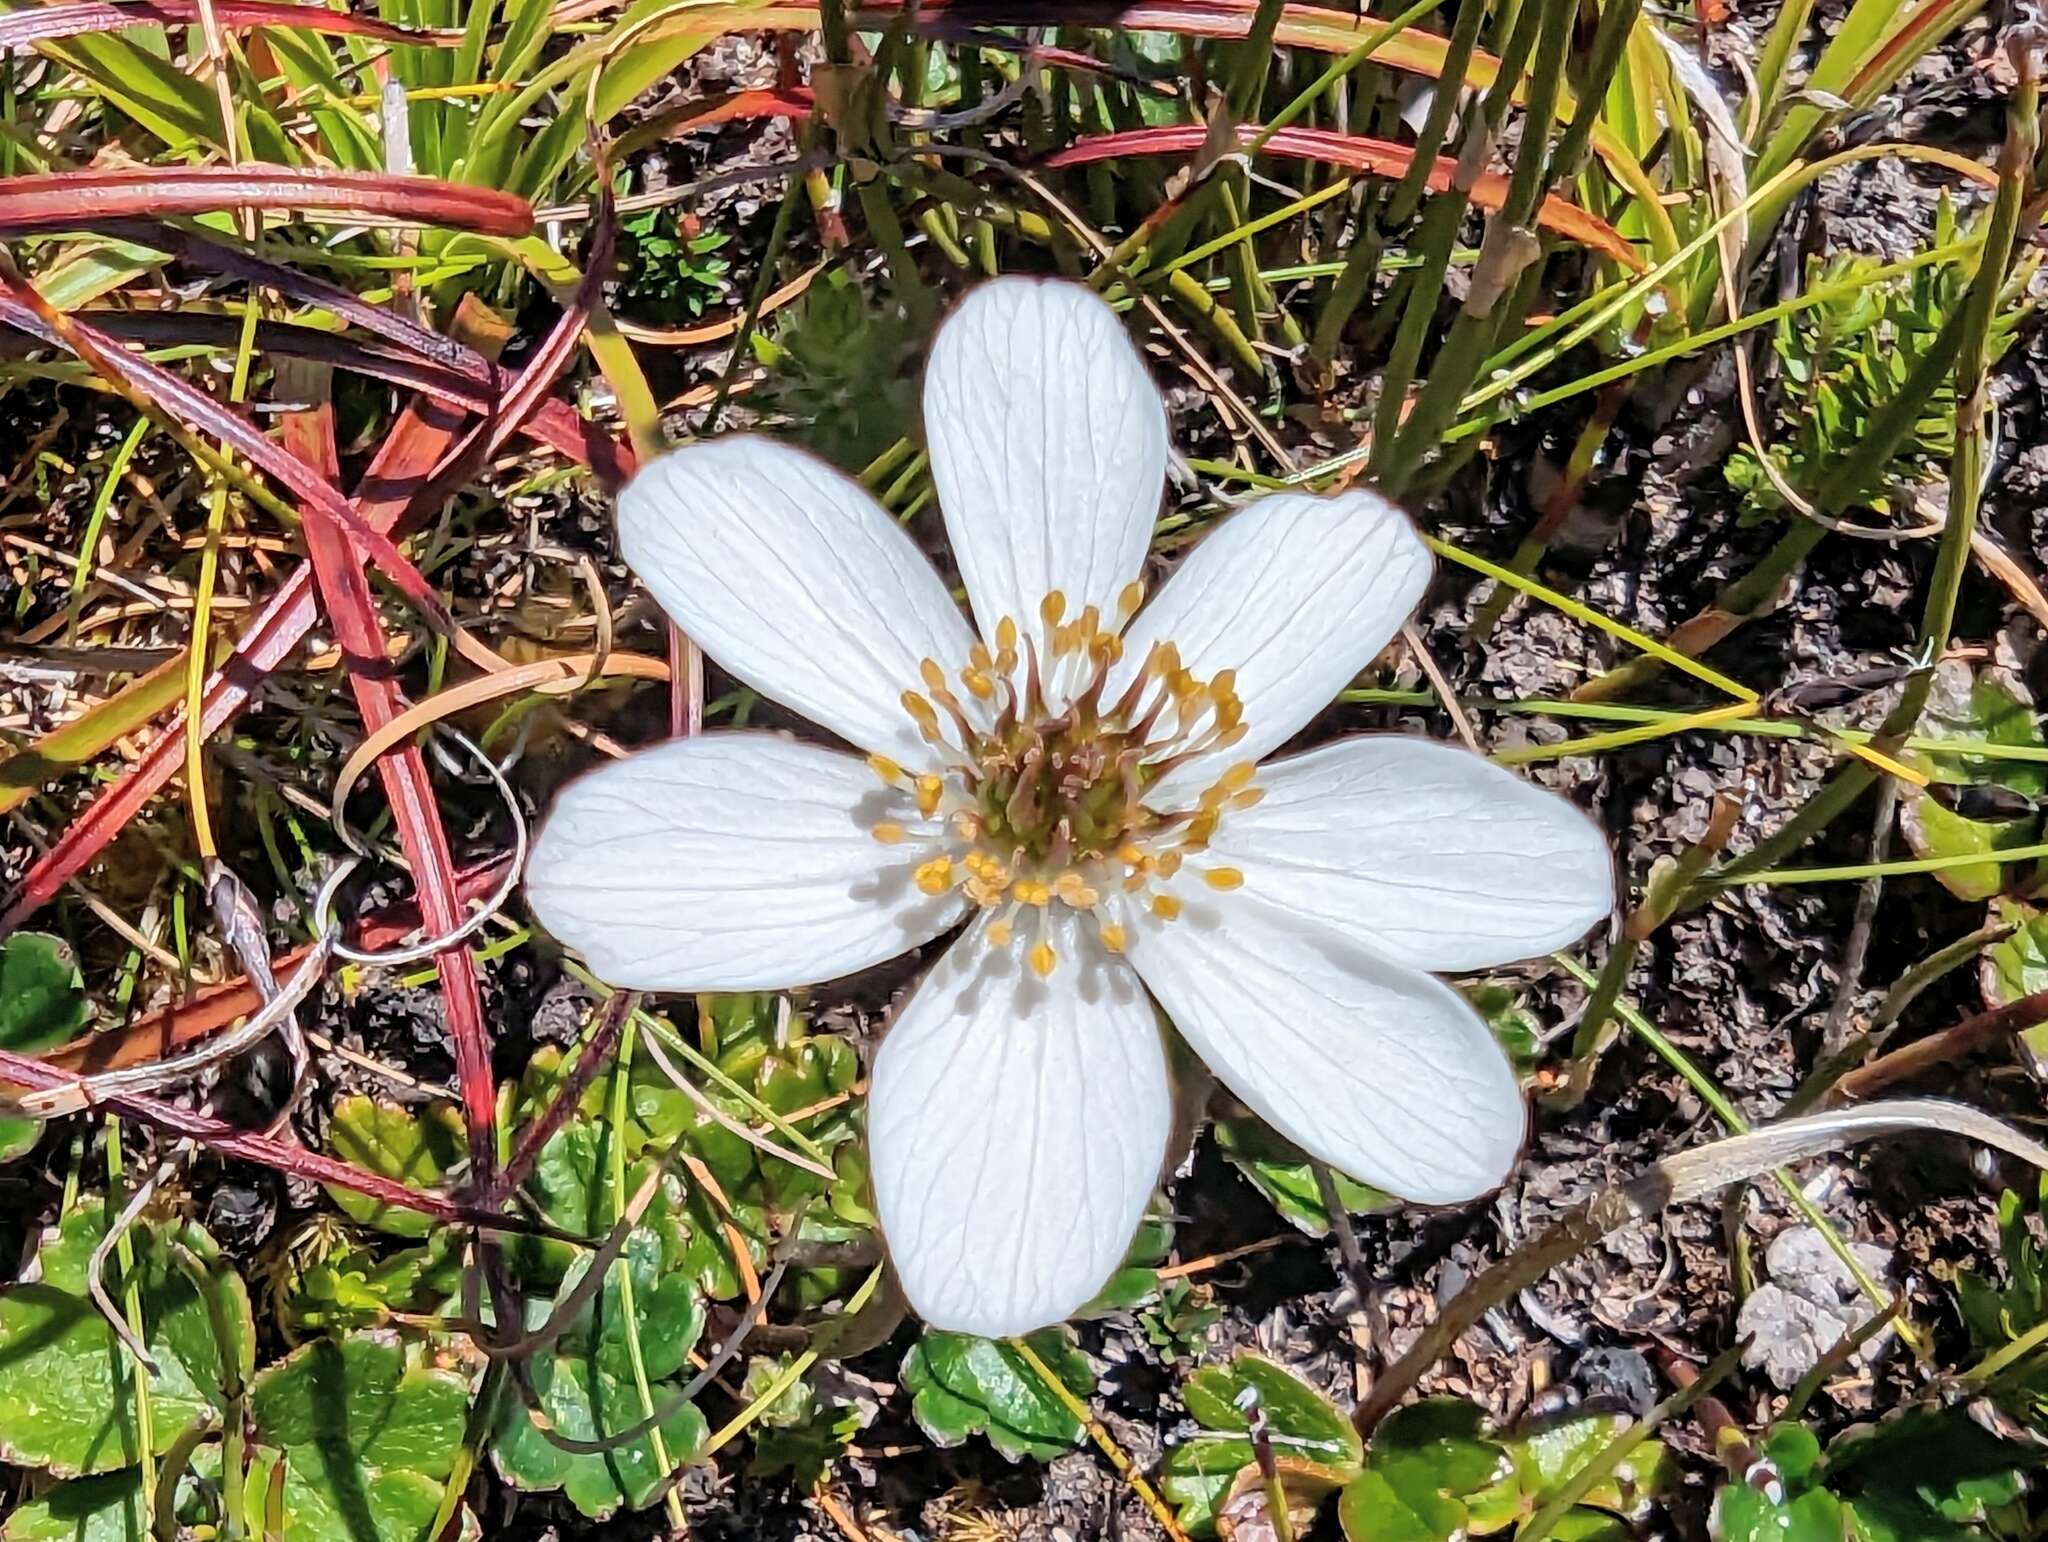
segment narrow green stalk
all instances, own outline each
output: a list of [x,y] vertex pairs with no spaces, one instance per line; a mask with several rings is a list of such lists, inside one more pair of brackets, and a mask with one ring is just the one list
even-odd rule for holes
[[1795,49],[1805,35],[1815,0],[1787,0],[1779,11],[1757,65],[1755,76],[1756,129],[1751,139],[1758,139],[1770,131],[1783,86],[1786,68]]
[[73,571],[65,615],[64,635],[67,645],[75,642],[78,621],[95,563],[95,553],[110,510],[132,457],[154,424],[148,417],[139,415],[108,462],[106,474],[92,504],[80,542],[77,564]]
[[[132,1381],[143,1514],[153,1514],[156,1502],[157,1466],[154,1442],[154,1412],[148,1368],[133,1361],[124,1347],[112,1342],[109,1350]],[[137,1343],[148,1344],[148,1333],[141,1302],[140,1283],[131,1237],[124,1233],[115,1244],[115,1258],[122,1275],[122,1309]],[[108,1185],[105,1214],[109,1226],[121,1208],[115,1197],[121,1192],[124,1167],[120,1119],[110,1115],[105,1119],[105,1156]]]
[[[1532,8],[1520,11],[1506,29],[1495,78],[1476,115],[1468,114],[1459,174],[1451,188],[1435,200],[1413,245],[1421,251],[1422,263],[1407,279],[1394,353],[1382,375],[1369,461],[1376,475],[1392,451],[1394,432],[1436,309],[1455,236],[1469,202],[1466,156],[1483,157],[1504,121],[1536,37],[1537,11]],[[1453,115],[1464,100],[1463,81],[1486,10],[1484,0],[1461,0],[1443,71],[1410,164],[1354,263],[1349,261],[1317,323],[1317,346],[1331,355],[1351,314],[1369,290],[1387,234],[1409,222],[1427,186],[1429,168],[1442,148]]]
[[[635,1022],[630,1014],[622,1028],[612,1071],[609,1104],[609,1179],[615,1213],[624,1216],[629,1197],[626,1179],[625,1142],[628,1123],[632,1055],[635,1042]],[[633,1380],[642,1419],[653,1418],[655,1405],[645,1367],[630,1259],[622,1255],[612,1263],[618,1283],[618,1301]],[[649,1429],[647,1437],[658,1474],[665,1480],[674,1466],[659,1426]],[[668,1486],[664,1499],[671,1524],[680,1533],[687,1523],[679,1490]]]
[[[1541,24],[1508,192],[1500,209],[1490,217],[1469,294],[1441,346],[1424,385],[1391,444],[1375,443],[1374,477],[1389,494],[1398,497],[1452,418],[1503,328],[1517,318],[1511,305],[1503,304],[1529,260],[1541,250],[1529,226],[1546,182],[1551,134],[1563,82],[1564,63],[1576,8],[1575,0],[1544,0],[1540,13]],[[1488,100],[1486,133],[1490,139],[1499,122],[1493,110],[1502,83],[1510,81],[1504,60],[1502,74]],[[1586,106],[1592,113],[1606,84],[1599,81]],[[1411,295],[1411,305],[1436,300],[1419,292]]]

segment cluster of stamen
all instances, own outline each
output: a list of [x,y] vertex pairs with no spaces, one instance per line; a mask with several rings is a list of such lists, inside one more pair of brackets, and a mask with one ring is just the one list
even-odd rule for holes
[[[1028,964],[1043,977],[1058,964],[1049,934],[1054,904],[1090,916],[1107,951],[1122,952],[1129,936],[1109,902],[1118,895],[1167,921],[1183,912],[1175,887],[1185,871],[1216,890],[1234,889],[1244,881],[1236,868],[1187,861],[1205,850],[1224,811],[1258,801],[1251,762],[1232,764],[1187,810],[1161,813],[1146,805],[1146,793],[1177,766],[1235,745],[1244,737],[1243,710],[1230,669],[1201,680],[1184,667],[1173,643],[1158,643],[1112,700],[1108,687],[1124,652],[1121,638],[1092,604],[1070,619],[1063,593],[1054,590],[1039,607],[1045,651],[1008,616],[996,628],[994,650],[978,641],[953,677],[931,658],[922,661],[923,691],[906,691],[901,700],[943,771],[914,773],[884,756],[869,757],[882,781],[912,799],[923,826],[917,833],[894,819],[873,826],[875,838],[890,843],[916,841],[935,850],[912,871],[918,889],[935,897],[957,890],[991,917],[984,932],[991,945],[1007,949],[1029,925]],[[1118,599],[1117,628],[1137,610],[1143,588],[1134,582]]]

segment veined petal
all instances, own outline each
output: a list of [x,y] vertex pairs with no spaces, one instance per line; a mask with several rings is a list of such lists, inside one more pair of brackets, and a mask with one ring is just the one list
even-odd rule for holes
[[1011,276],[977,286],[942,325],[932,347],[924,387],[924,415],[932,472],[952,545],[983,637],[993,649],[999,620],[1008,615],[1046,651],[1039,607],[1049,591],[1061,591],[1070,620],[1092,605],[1113,629],[1120,592],[1138,576],[1161,502],[1167,458],[1167,424],[1160,393],[1116,314],[1091,291],[1071,283]]
[[825,980],[881,962],[928,940],[959,920],[965,903],[955,894],[931,898],[915,887],[912,869],[932,851],[916,841],[884,846],[870,831],[884,818],[915,825],[916,815],[857,758],[768,734],[728,732],[666,743],[590,773],[563,788],[533,847],[525,879],[529,902],[545,929],[582,954],[599,978],[626,989],[714,991],[783,988]]
[[1338,933],[1265,905],[1246,890],[1189,899],[1182,915],[1168,923],[1147,920],[1131,929],[1130,958],[1190,1046],[1217,1076],[1282,1135],[1351,1176],[1413,1201],[1446,1204],[1470,1199],[1500,1184],[1516,1159],[1526,1122],[1523,1102],[1508,1060],[1475,1010],[1451,989],[1431,976],[1383,959]]
[[1575,941],[1611,911],[1614,902],[1613,861],[1600,829],[1567,801],[1460,748],[1402,735],[1357,736],[1258,768],[1261,802],[1224,815],[1209,844],[1212,857],[1243,872],[1247,891],[1272,905],[1360,938],[1379,954],[1419,969],[1450,972],[1485,968],[1541,954]]
[[1388,643],[1418,603],[1430,577],[1431,559],[1414,526],[1400,509],[1375,493],[1353,490],[1326,497],[1279,493],[1259,500],[1224,520],[1196,546],[1126,633],[1121,678],[1128,679],[1158,642],[1174,643],[1184,668],[1202,680],[1233,669],[1247,736],[1235,746],[1198,757],[1162,778],[1148,801],[1163,810],[1185,805],[1228,764],[1261,758],[1301,729]]
[[684,447],[649,464],[619,497],[620,542],[626,560],[682,629],[731,674],[859,746],[914,766],[930,754],[900,700],[904,691],[920,689],[920,661],[932,657],[950,674],[965,664],[973,636],[941,580],[908,536],[859,484],[805,453],[761,437],[738,435]]
[[1023,967],[1015,949],[991,948],[978,924],[941,959],[900,1012],[874,1063],[868,1113],[872,1176],[881,1227],[909,1304],[931,1326],[990,1337],[1020,1334],[1063,1320],[1088,1302],[1119,1266],[1160,1176],[1172,1115],[1169,1077],[1155,1013],[1129,966],[1104,952],[1088,927],[1061,918],[1051,939],[1060,961],[1045,980]]

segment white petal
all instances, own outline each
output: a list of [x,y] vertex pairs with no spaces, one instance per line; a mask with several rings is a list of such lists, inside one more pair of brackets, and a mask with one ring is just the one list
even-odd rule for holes
[[909,1304],[931,1326],[992,1337],[1020,1334],[1066,1319],[1090,1300],[1120,1264],[1160,1176],[1173,1108],[1157,1016],[1131,968],[1102,951],[1088,928],[1063,919],[1052,941],[1062,957],[1048,980],[1023,969],[1013,949],[987,947],[980,922],[937,964],[902,1010],[875,1058],[868,1111],[872,1174],[881,1228]]
[[1139,575],[1161,501],[1167,457],[1167,425],[1160,393],[1116,314],[1088,289],[1071,283],[1012,277],[977,286],[942,325],[932,347],[924,387],[924,415],[933,475],[953,550],[984,638],[993,646],[997,624],[1006,614],[1044,643],[1038,608],[1048,591],[1062,591],[1070,619],[1092,604],[1111,625],[1119,592]]
[[1414,526],[1399,508],[1374,493],[1356,489],[1328,497],[1275,493],[1230,516],[1199,543],[1133,623],[1126,636],[1122,667],[1126,680],[1159,641],[1176,644],[1184,668],[1205,681],[1224,669],[1236,670],[1235,688],[1244,705],[1245,739],[1227,751],[1201,757],[1162,779],[1150,801],[1163,809],[1185,804],[1230,763],[1262,758],[1308,724],[1395,635],[1427,588],[1432,562]]
[[1485,968],[1545,953],[1577,940],[1613,909],[1613,860],[1600,829],[1568,802],[1460,748],[1409,736],[1357,736],[1259,768],[1255,783],[1265,796],[1252,808],[1225,812],[1209,846],[1214,861],[1243,871],[1248,892],[1293,913],[1361,938],[1382,955],[1420,969],[1451,972]]
[[1265,906],[1246,891],[1190,898],[1178,920],[1133,926],[1130,959],[1183,1036],[1214,1073],[1282,1135],[1351,1176],[1410,1200],[1437,1204],[1468,1200],[1502,1183],[1523,1141],[1525,1111],[1512,1069],[1485,1024],[1465,1000],[1432,976],[1389,962],[1335,932]]
[[964,666],[973,635],[940,579],[906,533],[858,484],[808,454],[760,437],[739,435],[684,447],[651,463],[632,480],[619,498],[620,542],[625,558],[671,616],[713,659],[739,679],[861,747],[912,764],[926,759],[926,748],[900,702],[903,691],[920,688],[919,661],[933,657],[950,673]]
[[563,788],[533,847],[526,878],[529,903],[545,929],[581,953],[600,979],[627,989],[715,991],[790,987],[829,979],[888,959],[930,939],[960,919],[965,903],[953,895],[931,898],[914,888],[911,869],[932,851],[915,844],[884,846],[870,832],[881,819],[905,820],[901,796],[887,792],[866,764],[851,756],[767,734],[731,732],[673,741],[590,773]]

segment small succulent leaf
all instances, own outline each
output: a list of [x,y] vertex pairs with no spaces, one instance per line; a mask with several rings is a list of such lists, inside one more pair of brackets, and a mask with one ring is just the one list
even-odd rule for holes
[[[330,1140],[334,1156],[417,1189],[437,1188],[466,1157],[465,1138],[459,1118],[451,1109],[438,1104],[415,1110],[356,1094],[337,1102]],[[330,1185],[327,1191],[341,1209],[356,1221],[391,1235],[409,1238],[425,1237],[433,1223],[420,1212],[384,1204],[352,1190]]]
[[90,1009],[80,973],[68,947],[60,938],[37,932],[15,932],[0,943],[0,1048],[29,1055],[61,1045],[84,1031]]
[[[1516,1483],[1532,1507],[1541,1508],[1633,1422],[1624,1415],[1596,1415],[1553,1424],[1505,1443],[1515,1467]],[[1674,1477],[1670,1451],[1658,1441],[1645,1441],[1631,1452],[1615,1475],[1596,1484],[1580,1501],[1589,1507],[1628,1513],[1638,1508],[1646,1496],[1662,1492]]]
[[1839,1542],[1850,1534],[1841,1502],[1824,1488],[1814,1488],[1790,1498],[1778,1498],[1740,1481],[1726,1484],[1717,1495],[1710,1520],[1710,1534],[1724,1542]]
[[[104,1213],[96,1200],[67,1214],[56,1228],[45,1231],[27,1277],[0,1295],[0,1460],[67,1478],[100,1473],[131,1465],[139,1454],[132,1378],[138,1371],[87,1294],[87,1271],[92,1250],[104,1232]],[[160,1369],[150,1384],[156,1450],[167,1449],[187,1423],[220,1407],[221,1364],[210,1313],[197,1285],[171,1262],[164,1243],[168,1234],[209,1265],[219,1254],[198,1226],[187,1223],[162,1234],[147,1225],[132,1229],[145,1339]],[[240,1279],[228,1272],[220,1287],[238,1298],[233,1320],[247,1322],[249,1309]]]
[[[624,1507],[638,1508],[649,1502],[665,1481],[651,1432],[601,1454],[568,1452],[549,1442],[533,1422],[525,1405],[516,1396],[503,1401],[493,1441],[493,1458],[501,1474],[515,1487],[531,1491],[560,1490],[581,1513],[593,1519],[604,1519]],[[589,1358],[544,1354],[532,1362],[532,1377],[542,1413],[561,1434],[585,1441],[613,1436],[640,1423],[645,1416],[633,1381],[612,1376]],[[688,1461],[709,1433],[707,1422],[693,1404],[683,1404],[658,1427],[669,1467]],[[674,1383],[660,1382],[649,1388],[657,1409],[675,1391]]]
[[1160,1290],[1159,1272],[1171,1251],[1174,1228],[1172,1221],[1157,1213],[1156,1205],[1140,1225],[1122,1265],[1093,1300],[1075,1315],[1082,1319],[1092,1319],[1135,1308],[1157,1298]]
[[1465,1506],[1440,1495],[1403,1492],[1383,1472],[1369,1466],[1347,1485],[1340,1496],[1338,1511],[1340,1524],[1348,1542],[1447,1542],[1466,1525]]
[[[1009,1460],[1050,1461],[1080,1441],[1084,1428],[1010,1343],[928,1329],[906,1357],[902,1377],[913,1393],[913,1413],[927,1433],[943,1444],[956,1444],[970,1434],[981,1433]],[[1094,1372],[1065,1329],[1053,1328],[1030,1335],[1025,1342],[1078,1399],[1094,1393]]]
[[[16,932],[0,943],[0,1048],[23,1054],[35,1054],[64,1043],[82,1033],[89,1016],[89,1004],[79,971],[66,943],[45,933]],[[44,1127],[40,1120],[0,1117],[0,1162],[15,1160],[35,1147]]]
[[139,1468],[59,1483],[36,1498],[14,1508],[0,1527],[0,1542],[132,1542],[147,1535],[149,1523],[143,1511]]
[[261,1371],[250,1387],[249,1410],[264,1443],[287,1452],[294,1471],[320,1470],[342,1484],[358,1469],[390,1467],[435,1478],[447,1476],[461,1440],[469,1399],[468,1383],[455,1373],[413,1363],[396,1333],[375,1332],[317,1340]]
[[[808,1380],[799,1378],[765,1408],[754,1427],[754,1451],[747,1470],[754,1477],[789,1472],[802,1490],[811,1491],[845,1450],[863,1423],[859,1407],[822,1393]],[[742,1387],[742,1398],[750,1407],[788,1367],[787,1357],[761,1356],[752,1361]]]
[[[1255,1117],[1219,1119],[1213,1129],[1218,1149],[1289,1224],[1311,1237],[1324,1237],[1330,1232],[1330,1223],[1308,1156]],[[1333,1171],[1337,1194],[1351,1214],[1371,1214],[1390,1209],[1398,1202],[1391,1196]]]

